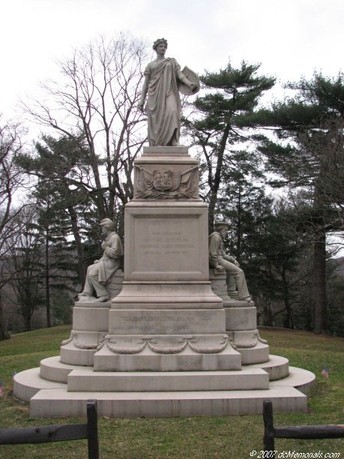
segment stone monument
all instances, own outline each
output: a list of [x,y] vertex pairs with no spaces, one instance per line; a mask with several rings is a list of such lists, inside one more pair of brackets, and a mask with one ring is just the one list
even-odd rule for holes
[[[99,302],[83,294],[74,306],[72,336],[61,345],[61,356],[44,359],[38,369],[28,370],[15,375],[14,390],[16,397],[30,402],[32,417],[51,417],[85,415],[86,399],[98,399],[98,414],[111,417],[147,416],[233,415],[262,413],[263,400],[272,399],[275,411],[304,411],[308,405],[305,393],[315,376],[306,371],[289,367],[287,359],[269,355],[269,345],[259,338],[256,319],[256,308],[246,293],[239,289],[239,298],[229,296],[226,284],[226,272],[216,264],[209,270],[208,209],[198,194],[198,162],[190,156],[187,147],[179,145],[180,125],[180,104],[178,88],[187,93],[195,93],[200,86],[193,72],[186,68],[182,72],[175,59],[165,58],[167,42],[161,38],[153,44],[158,58],[147,66],[140,105],[142,110],[148,94],[147,105],[149,144],[134,164],[134,199],[125,206],[124,276],[122,284],[110,301],[99,291]],[[239,284],[243,287],[242,276]]]

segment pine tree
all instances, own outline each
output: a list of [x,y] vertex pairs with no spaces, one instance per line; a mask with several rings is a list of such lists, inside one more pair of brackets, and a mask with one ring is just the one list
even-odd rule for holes
[[302,189],[306,199],[311,205],[301,217],[300,224],[312,235],[313,245],[313,293],[314,315],[314,331],[318,333],[327,330],[326,255],[326,234],[341,227],[342,211],[344,199],[341,185],[343,177],[344,156],[343,151],[344,101],[344,75],[340,74],[334,79],[324,77],[316,73],[312,80],[301,79],[298,83],[289,85],[289,89],[295,90],[295,97],[290,98],[281,103],[276,103],[270,111],[261,111],[256,117],[252,117],[253,125],[259,118],[262,125],[274,127],[277,135],[277,140],[266,139],[265,146],[261,149],[268,158],[270,169],[278,174],[282,179],[274,184],[280,186],[287,185],[295,189]]
[[[22,155],[18,161],[24,171],[36,179],[36,185],[33,194],[37,204],[38,214],[38,231],[44,235],[47,244],[54,240],[57,244],[60,238],[65,241],[64,249],[76,250],[77,271],[80,282],[84,282],[86,264],[85,257],[84,239],[92,239],[91,235],[96,221],[99,221],[99,214],[93,199],[93,191],[89,184],[89,168],[87,147],[85,145],[83,136],[72,138],[64,135],[58,139],[43,135],[42,142],[36,143],[36,155]],[[70,270],[75,269],[70,262]],[[71,259],[75,259],[74,255]]]
[[274,85],[274,79],[263,76],[258,76],[259,65],[250,65],[243,61],[239,69],[233,68],[230,63],[223,69],[216,73],[208,73],[200,78],[207,92],[205,96],[197,98],[194,104],[196,110],[195,122],[185,121],[193,138],[193,143],[199,146],[199,156],[201,163],[201,169],[206,177],[204,189],[204,197],[209,203],[209,229],[212,229],[216,206],[223,181],[224,170],[232,163],[232,170],[235,170],[235,151],[238,145],[248,141],[250,137],[249,129],[253,124],[246,124],[246,118],[256,110],[260,97]]

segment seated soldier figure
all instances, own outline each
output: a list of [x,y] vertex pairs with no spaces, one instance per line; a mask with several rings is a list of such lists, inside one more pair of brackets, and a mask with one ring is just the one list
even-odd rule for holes
[[92,301],[101,302],[108,301],[110,298],[105,286],[110,278],[121,265],[121,259],[123,255],[123,248],[121,240],[117,233],[115,231],[115,223],[107,217],[100,222],[102,228],[102,232],[105,237],[103,244],[102,242],[103,255],[101,259],[94,261],[94,263],[88,267],[83,291],[78,296],[79,301]]
[[234,279],[240,300],[251,302],[251,298],[247,286],[245,275],[243,271],[239,266],[239,264],[234,257],[226,255],[223,249],[223,239],[227,232],[230,225],[226,222],[215,222],[215,230],[209,237],[209,260],[210,266],[216,269],[222,270],[224,269],[229,276]]

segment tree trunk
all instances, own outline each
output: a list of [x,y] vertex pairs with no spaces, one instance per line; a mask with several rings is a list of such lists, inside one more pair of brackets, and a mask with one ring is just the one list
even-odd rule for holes
[[219,147],[216,153],[217,158],[217,162],[213,182],[211,185],[211,191],[210,198],[209,202],[208,219],[209,232],[213,231],[214,222],[215,216],[215,209],[217,202],[219,188],[220,188],[223,163],[224,158],[224,154],[230,130],[230,126],[228,123],[225,128],[220,142]]
[[8,333],[6,321],[4,314],[3,307],[2,296],[0,291],[0,341],[8,339],[10,339],[10,334]]
[[290,300],[289,284],[288,284],[286,272],[284,266],[282,272],[283,298],[286,311],[286,317],[284,321],[284,327],[293,329],[294,327],[292,312],[292,308]]
[[46,311],[47,327],[50,328],[51,326],[51,321],[50,288],[50,272],[49,251],[49,244],[48,231],[45,236],[45,280],[46,302]]
[[315,239],[313,247],[313,293],[314,315],[314,333],[321,333],[325,331],[327,327],[327,302],[326,279],[326,232],[324,228],[319,228],[315,236]]
[[71,221],[71,226],[76,246],[78,263],[78,271],[81,284],[83,286],[85,282],[86,273],[84,255],[84,250],[79,228],[78,223],[78,217],[76,212],[73,207],[69,206],[68,211]]
[[29,314],[25,314],[24,318],[25,330],[26,331],[31,331],[31,315]]
[[273,314],[271,302],[268,297],[264,296],[263,295],[262,301],[263,299],[263,325],[273,327]]

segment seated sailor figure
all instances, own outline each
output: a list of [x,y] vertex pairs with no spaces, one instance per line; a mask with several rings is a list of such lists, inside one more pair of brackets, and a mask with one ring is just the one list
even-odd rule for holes
[[223,239],[227,233],[230,226],[229,222],[215,222],[215,230],[209,237],[209,262],[211,267],[215,269],[222,270],[224,269],[229,276],[230,281],[234,279],[238,293],[239,300],[250,302],[252,301],[248,289],[244,272],[240,267],[239,264],[235,258],[226,254],[223,248]]
[[106,288],[106,284],[116,271],[121,265],[121,261],[123,254],[123,248],[121,239],[115,231],[115,223],[107,217],[100,222],[102,229],[102,233],[105,237],[101,247],[103,250],[103,255],[100,260],[95,260],[93,264],[88,267],[86,277],[84,288],[82,292],[78,296],[79,301],[85,301],[104,302],[109,300],[109,294]]

